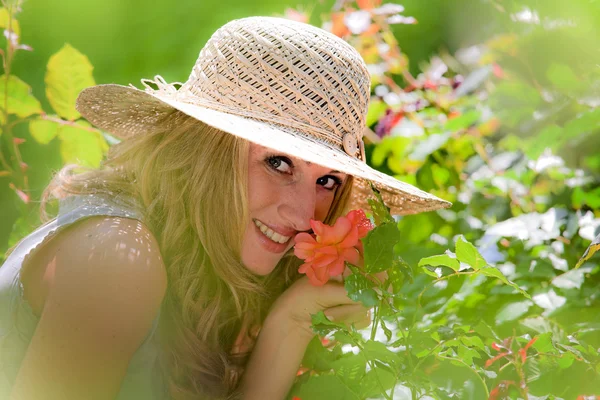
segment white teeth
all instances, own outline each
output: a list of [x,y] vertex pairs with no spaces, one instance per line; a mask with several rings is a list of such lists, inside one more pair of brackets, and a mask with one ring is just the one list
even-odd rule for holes
[[274,241],[278,243],[286,243],[290,238],[291,237],[284,236],[276,232],[275,232],[259,221],[258,220],[254,220],[255,225],[269,238]]

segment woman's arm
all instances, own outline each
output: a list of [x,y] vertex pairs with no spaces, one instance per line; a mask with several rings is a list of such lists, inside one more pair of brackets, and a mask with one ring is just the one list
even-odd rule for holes
[[313,336],[304,330],[298,329],[287,316],[271,313],[266,319],[259,335],[246,369],[241,386],[241,390],[244,400],[284,399],[292,385],[307,346]]
[[49,287],[40,320],[22,363],[11,394],[10,400],[103,400],[114,399],[118,392],[130,359],[149,331],[160,306],[166,286],[166,274],[157,244],[147,229],[137,221],[119,218],[94,217],[85,220],[63,232],[46,245],[53,246],[51,260],[45,268],[45,278]]
[[305,276],[293,284],[274,304],[262,327],[242,380],[240,387],[244,400],[276,400],[285,398],[293,383],[308,344],[315,334],[311,330],[311,315],[321,310],[331,319],[342,322],[353,323],[358,327],[367,327],[371,321],[368,309],[349,299],[343,285],[339,283],[331,282],[321,287],[312,286]]

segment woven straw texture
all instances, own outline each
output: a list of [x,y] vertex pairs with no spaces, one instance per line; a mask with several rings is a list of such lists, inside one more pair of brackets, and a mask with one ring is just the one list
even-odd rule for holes
[[142,80],[145,90],[116,85],[100,85],[84,90],[78,98],[77,108],[89,121],[123,139],[158,129],[164,130],[163,120],[177,109],[211,126],[253,142],[311,162],[354,175],[356,179],[351,207],[369,209],[366,201],[371,192],[367,180],[373,181],[392,213],[402,215],[448,207],[449,203],[379,172],[365,165],[362,139],[370,92],[370,78],[362,58],[351,46],[336,36],[313,26],[278,18],[252,17],[230,22],[216,31],[201,51],[188,80],[183,84],[168,84],[159,75],[153,80]]

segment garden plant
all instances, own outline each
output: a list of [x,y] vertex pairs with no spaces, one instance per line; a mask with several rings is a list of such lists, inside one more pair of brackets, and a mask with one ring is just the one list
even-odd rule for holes
[[[364,331],[328,319],[322,312],[313,316],[313,327],[318,336],[310,343],[289,398],[306,400],[379,399],[600,399],[600,267],[595,252],[600,246],[600,155],[597,138],[600,131],[600,63],[590,38],[590,26],[557,8],[526,1],[491,1],[507,28],[486,41],[451,54],[442,51],[425,65],[412,66],[393,30],[397,24],[418,24],[400,5],[373,0],[339,1],[328,14],[316,16],[301,10],[287,10],[285,16],[306,22],[317,22],[350,43],[363,55],[372,75],[372,93],[365,137],[368,164],[454,203],[450,209],[393,219],[374,188],[369,217],[373,229],[362,232],[363,262],[344,264],[351,272],[342,279],[350,297],[373,309],[373,324]],[[46,96],[52,110],[44,111],[28,85],[11,72],[14,56],[27,57],[32,49],[20,41],[19,2],[3,2],[0,21],[6,41],[1,53],[5,72],[0,78],[0,196],[18,204],[19,214],[10,228],[10,236],[0,247],[3,253],[39,223],[38,206],[40,192],[32,189],[32,183],[48,180],[52,171],[35,170],[40,161],[26,153],[26,140],[49,146],[46,157],[96,168],[115,139],[81,119],[74,106],[79,91],[95,84],[90,61],[68,43],[48,60],[45,74]],[[590,0],[584,9],[599,20],[600,6]]]

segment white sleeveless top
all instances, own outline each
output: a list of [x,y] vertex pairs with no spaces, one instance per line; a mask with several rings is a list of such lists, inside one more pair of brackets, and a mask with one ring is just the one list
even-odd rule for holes
[[[20,367],[39,320],[23,297],[23,289],[20,279],[20,270],[26,257],[67,226],[79,220],[93,216],[112,216],[143,220],[142,212],[128,203],[106,195],[93,195],[70,196],[60,202],[58,216],[23,239],[8,257],[0,269],[0,399],[8,399]],[[159,352],[155,333],[158,321],[158,314],[145,339],[131,359],[119,393],[116,400],[146,400],[167,399],[166,389],[160,376],[157,360]]]

